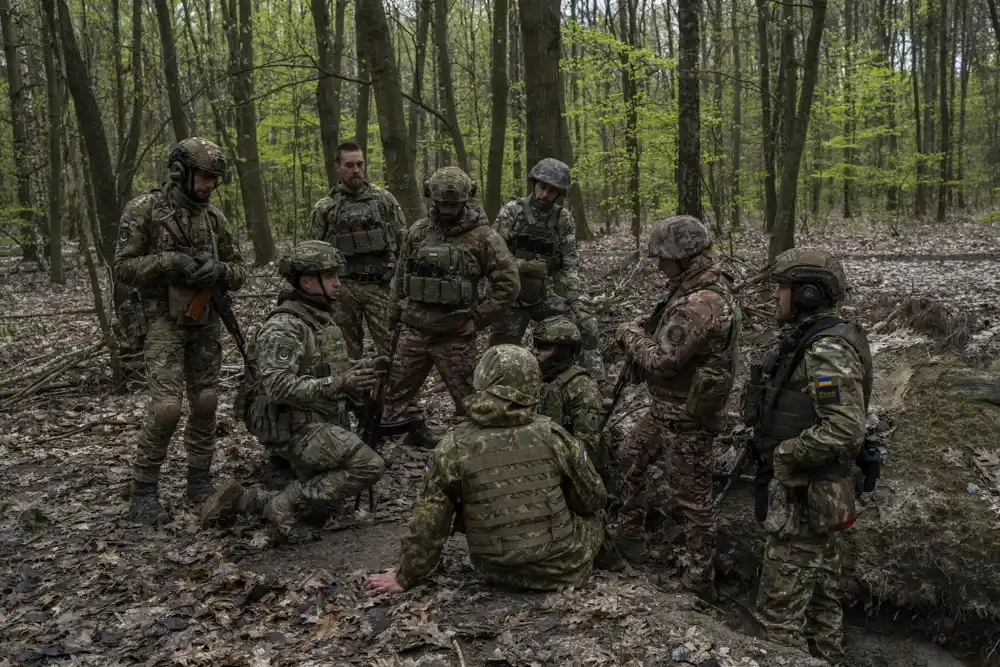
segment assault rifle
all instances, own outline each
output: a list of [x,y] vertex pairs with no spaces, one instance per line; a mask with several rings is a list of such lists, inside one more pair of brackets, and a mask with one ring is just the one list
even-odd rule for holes
[[[389,355],[390,363],[379,383],[372,401],[360,420],[361,438],[368,447],[375,449],[378,440],[383,434],[381,429],[382,419],[388,386],[391,378],[391,373],[402,324],[397,324],[393,331],[390,344]],[[368,488],[368,503],[370,512],[374,510],[374,484]],[[360,506],[361,494],[355,496],[354,508],[356,512]]]
[[740,452],[727,472],[727,479],[722,489],[715,496],[712,501],[713,507],[717,507],[725,497],[735,483],[740,477],[747,460],[752,457],[756,460],[758,456],[752,431],[748,431],[738,436],[742,441]]

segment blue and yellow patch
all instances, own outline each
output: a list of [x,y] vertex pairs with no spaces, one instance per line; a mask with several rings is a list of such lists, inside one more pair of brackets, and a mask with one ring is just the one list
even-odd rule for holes
[[424,474],[426,475],[430,473],[431,469],[431,463],[432,462],[428,461],[425,463],[424,470]]
[[815,391],[818,405],[831,405],[840,404],[841,400],[840,393],[840,388],[831,377],[822,377],[817,379]]
[[832,377],[822,377],[817,380],[817,387],[832,387],[834,383]]
[[587,455],[586,451],[585,446],[581,445],[580,448],[580,458],[583,460],[587,460]]
[[433,250],[428,252],[428,257],[438,257],[439,255],[438,251],[435,251]]
[[126,218],[122,218],[120,222],[120,229],[128,229],[130,225],[130,221]]

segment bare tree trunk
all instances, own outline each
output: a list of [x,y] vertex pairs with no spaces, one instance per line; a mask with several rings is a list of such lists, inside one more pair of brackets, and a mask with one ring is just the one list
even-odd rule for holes
[[61,141],[63,112],[62,108],[61,73],[57,65],[56,54],[58,50],[56,26],[43,17],[45,29],[40,31],[47,88],[48,122],[49,195],[48,202],[50,282],[65,285],[65,275],[62,249],[63,223],[61,210],[63,197],[62,188],[63,182]]
[[732,0],[731,22],[733,57],[733,70],[734,76],[733,87],[732,130],[732,185],[730,193],[731,228],[738,231],[741,227],[741,136],[742,114],[742,71],[739,26],[738,28],[739,4],[738,0]]
[[723,81],[722,0],[710,0],[712,29],[713,104],[713,121],[709,126],[709,132],[714,158],[709,164],[709,197],[713,212],[715,231],[721,236],[725,219],[724,203],[726,199],[725,152],[722,146]]
[[[826,15],[826,0],[813,0],[812,17],[806,47],[801,91],[794,118],[787,118],[786,123],[792,127],[786,131],[787,139],[783,151],[781,181],[775,227],[769,242],[769,260],[773,261],[779,253],[794,247],[795,219],[795,202],[799,170],[819,68],[819,55]],[[796,68],[793,48],[785,67]],[[785,23],[786,32],[794,32],[794,26],[790,20]],[[786,4],[785,11],[791,14],[791,6]],[[794,99],[794,88],[787,89]]]
[[[355,121],[355,142],[366,155],[368,152],[368,130],[370,118],[371,84],[359,84],[357,94],[357,111]],[[369,79],[370,75],[367,59],[361,51],[359,46],[357,53],[358,79],[363,80]]]
[[78,47],[69,12],[65,0],[42,0],[47,16],[55,16],[57,7],[60,42],[62,47],[68,85],[74,104],[79,129],[88,160],[88,172],[94,190],[101,235],[101,251],[106,261],[110,262],[117,233],[120,212],[116,195],[114,175],[100,109],[89,83],[90,77]]
[[998,5],[997,0],[987,0],[991,24],[992,24],[994,36],[997,43],[998,54],[1000,54],[1000,11],[998,11]]
[[[935,108],[937,101],[937,41],[938,33],[937,24],[939,8],[936,0],[929,0],[926,7],[926,18],[924,40],[924,110],[923,128],[924,134],[923,145],[925,153],[933,153],[936,145],[935,132]],[[924,191],[925,208],[931,197],[931,184],[924,181],[921,185]],[[922,158],[926,180],[930,178],[930,169],[929,158]],[[921,214],[927,214],[925,209]]]
[[915,129],[915,142],[917,153],[916,171],[917,183],[915,191],[915,216],[920,217],[926,214],[926,189],[923,183],[926,169],[923,156],[925,148],[920,102],[919,85],[920,78],[919,71],[919,58],[918,37],[916,29],[914,4],[915,0],[908,0],[910,32],[912,43],[912,73],[911,78],[913,90]]
[[415,41],[415,53],[414,70],[409,111],[408,140],[411,164],[415,167],[417,163],[417,155],[418,137],[422,135],[421,129],[426,119],[424,111],[414,100],[422,100],[422,91],[425,68],[427,39],[431,15],[431,0],[419,0],[417,18],[417,25]]
[[23,229],[18,235],[18,241],[22,246],[24,261],[39,261],[34,227],[35,217],[33,211],[31,192],[31,174],[32,170],[29,160],[28,117],[28,98],[23,76],[23,67],[19,48],[21,37],[15,32],[9,0],[0,0],[0,27],[3,40],[3,49],[6,68],[13,138],[13,152],[17,183],[17,194],[18,212],[16,217],[20,218]]
[[168,100],[170,109],[172,126],[176,142],[189,136],[189,129],[183,106],[179,79],[176,48],[172,32],[173,15],[172,7],[168,4],[169,0],[154,0],[160,36],[160,43],[167,89]]
[[447,18],[448,4],[447,0],[434,0],[434,39],[437,49],[437,67],[440,98],[448,125],[448,131],[450,135],[459,167],[468,174],[469,169],[468,160],[463,137],[458,121],[448,44]]
[[524,169],[522,159],[524,147],[524,122],[522,84],[523,84],[520,46],[521,42],[519,13],[516,2],[511,8],[509,19],[509,69],[511,74],[510,99],[510,113],[514,120],[514,124],[512,140],[512,170],[514,189],[514,194],[520,196],[524,191]]
[[969,78],[971,69],[969,61],[973,58],[973,47],[972,43],[973,37],[969,29],[969,8],[967,2],[962,2],[962,48],[961,57],[959,125],[957,166],[958,196],[958,207],[963,210],[967,207],[965,196],[964,179],[965,175],[964,168],[964,151],[966,120],[966,106]]
[[487,215],[493,220],[502,206],[502,187],[507,118],[508,84],[506,59],[507,55],[507,21],[508,5],[507,0],[493,0],[493,31],[491,51],[491,98],[492,102],[491,127],[485,202]]
[[855,96],[853,82],[854,77],[853,60],[853,49],[856,37],[854,27],[856,20],[855,14],[857,10],[855,2],[848,2],[843,5],[844,19],[844,36],[843,53],[845,65],[844,82],[844,100],[847,107],[844,120],[844,137],[845,141],[844,156],[845,167],[843,183],[843,201],[842,214],[845,219],[853,218],[852,202],[853,198],[854,160],[854,153],[853,144],[855,136]]
[[757,0],[758,61],[760,70],[761,116],[765,174],[765,191],[764,230],[770,233],[773,229],[777,205],[775,155],[774,121],[772,117],[770,77],[770,54],[768,30],[768,0]]
[[124,71],[122,60],[122,48],[120,24],[120,0],[112,0],[112,21],[113,53],[115,80],[115,99],[117,148],[120,153],[125,140],[126,124],[125,84]]
[[[317,45],[317,59],[320,72],[316,90],[318,119],[328,186],[332,188],[337,184],[336,163],[336,150],[339,142],[340,116],[339,102],[335,83],[340,81],[331,75],[340,73],[335,61],[334,46],[331,42],[329,0],[311,0],[310,5]],[[338,4],[337,11],[343,12],[341,0],[337,0]]]
[[422,208],[409,159],[410,153],[407,146],[407,135],[398,70],[395,64],[394,53],[382,0],[357,0],[356,18],[364,16],[364,20],[356,20],[356,31],[359,49],[364,51],[374,86],[387,185],[397,198],[408,219],[415,220],[422,216]]
[[[894,48],[895,40],[892,33],[895,15],[894,6],[894,0],[879,0],[879,14],[878,18],[882,57],[892,72],[895,67]],[[898,166],[898,140],[896,132],[895,102],[892,81],[887,81],[883,88],[882,103],[887,112],[887,122],[889,131],[887,153],[889,167],[894,174]],[[887,211],[894,211],[898,210],[899,196],[899,189],[894,181],[887,187]]]
[[230,55],[230,76],[236,111],[236,122],[238,154],[236,161],[247,224],[255,252],[255,264],[261,266],[271,261],[277,253],[269,225],[266,195],[261,169],[257,137],[257,117],[253,99],[253,24],[251,0],[224,0],[222,4]]
[[631,229],[636,248],[639,247],[642,225],[642,203],[639,190],[641,157],[638,139],[638,91],[635,67],[631,57],[630,51],[636,48],[638,39],[636,21],[636,0],[629,0],[618,3],[619,32],[618,39],[628,45],[629,51],[623,51],[620,56],[623,99],[625,106],[625,144],[626,160],[629,166],[629,177],[628,188],[630,207]]
[[132,197],[132,186],[135,174],[145,101],[142,60],[142,2],[132,2],[132,32],[130,69],[132,73],[133,88],[131,96],[132,102],[131,117],[127,133],[124,136],[124,142],[119,148],[119,159],[116,172],[117,184],[118,208],[122,209]]
[[679,51],[678,76],[678,139],[676,180],[678,189],[678,212],[701,219],[700,110],[700,93],[698,85],[699,68],[698,64],[699,34],[698,0],[678,0]]
[[948,89],[950,64],[950,52],[948,47],[949,29],[947,2],[941,2],[940,13],[938,20],[939,33],[938,74],[940,90],[939,97],[940,131],[940,153],[939,166],[940,180],[938,190],[938,204],[936,214],[937,222],[945,221],[950,184],[948,170],[949,154],[951,149],[950,142],[949,96]]

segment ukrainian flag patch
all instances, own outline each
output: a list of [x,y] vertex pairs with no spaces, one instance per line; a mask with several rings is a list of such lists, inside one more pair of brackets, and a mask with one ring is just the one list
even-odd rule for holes
[[430,473],[431,469],[431,463],[432,462],[428,461],[425,464],[424,469],[424,473],[425,475]]
[[581,445],[580,448],[580,458],[583,460],[587,460],[587,455],[586,451],[585,446]]
[[122,218],[120,222],[120,228],[123,229],[128,229],[130,225],[130,221],[128,219]]
[[439,255],[438,251],[433,251],[433,250],[428,252],[428,256],[431,257],[438,257]]
[[830,377],[822,377],[817,380],[817,387],[833,387],[833,379]]

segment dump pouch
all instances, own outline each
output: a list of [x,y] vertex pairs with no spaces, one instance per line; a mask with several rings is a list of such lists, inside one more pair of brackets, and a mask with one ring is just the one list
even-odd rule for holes
[[810,482],[807,493],[808,522],[810,530],[816,535],[823,536],[839,532],[852,525],[857,517],[854,483],[849,477],[835,480],[819,480]]

